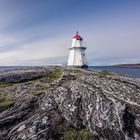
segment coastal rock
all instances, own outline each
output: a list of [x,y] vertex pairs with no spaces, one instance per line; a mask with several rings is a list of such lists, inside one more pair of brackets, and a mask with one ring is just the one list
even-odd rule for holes
[[[5,109],[1,111],[0,120],[0,138],[8,140],[20,139],[22,140],[26,139],[39,140],[37,139],[46,140],[58,140],[65,139],[64,135],[70,130],[74,129],[74,130],[78,131],[87,129],[95,136],[90,139],[107,140],[140,140],[140,79],[116,74],[102,75],[101,72],[76,69],[60,68],[62,71],[62,75],[57,79],[49,83],[41,83],[42,80],[38,81],[37,80],[38,84],[35,82],[26,85],[28,90],[23,95],[29,95],[19,103],[18,101],[11,107]],[[10,87],[4,88],[0,90],[1,92],[5,90],[7,94],[12,91],[17,92],[22,92],[22,86],[27,83],[21,83],[18,85],[18,91],[15,85]],[[30,96],[29,92],[37,91],[40,93],[31,95]],[[34,87],[38,86],[43,88],[44,91],[40,91],[41,88],[32,88],[33,85]],[[41,68],[45,72],[50,70]],[[51,71],[54,69],[52,67]],[[23,94],[20,95],[22,97]]]
[[13,71],[10,71],[3,73],[0,74],[0,82],[5,83],[16,83],[29,81],[41,78],[45,75],[49,74],[51,72],[51,68],[53,67],[32,67],[34,68],[22,69],[17,70]]

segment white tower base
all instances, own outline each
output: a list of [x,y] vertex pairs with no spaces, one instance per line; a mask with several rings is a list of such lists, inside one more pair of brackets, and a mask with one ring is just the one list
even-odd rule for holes
[[68,64],[66,64],[70,67],[74,67],[87,68],[88,67],[86,58],[85,53],[86,48],[84,47],[72,47],[74,48],[70,48],[70,51],[68,60]]

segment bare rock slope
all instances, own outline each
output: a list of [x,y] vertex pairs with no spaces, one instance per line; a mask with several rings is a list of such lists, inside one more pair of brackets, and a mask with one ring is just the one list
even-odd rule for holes
[[105,74],[101,72],[76,69],[71,69],[59,67],[36,67],[34,68],[24,69],[0,73],[0,139],[5,140],[13,140],[17,139],[22,140],[62,140],[128,140],[126,139],[135,140],[140,140],[140,79],[130,77],[111,73]]

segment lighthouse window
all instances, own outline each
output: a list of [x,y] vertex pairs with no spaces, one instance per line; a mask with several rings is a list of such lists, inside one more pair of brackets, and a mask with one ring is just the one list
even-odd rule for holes
[[76,39],[82,41],[82,38],[78,38]]

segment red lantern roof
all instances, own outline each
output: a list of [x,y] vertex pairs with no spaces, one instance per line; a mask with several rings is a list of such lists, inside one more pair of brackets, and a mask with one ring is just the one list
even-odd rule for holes
[[74,38],[78,39],[83,40],[81,36],[77,34],[79,33],[77,31],[76,34],[73,38]]

